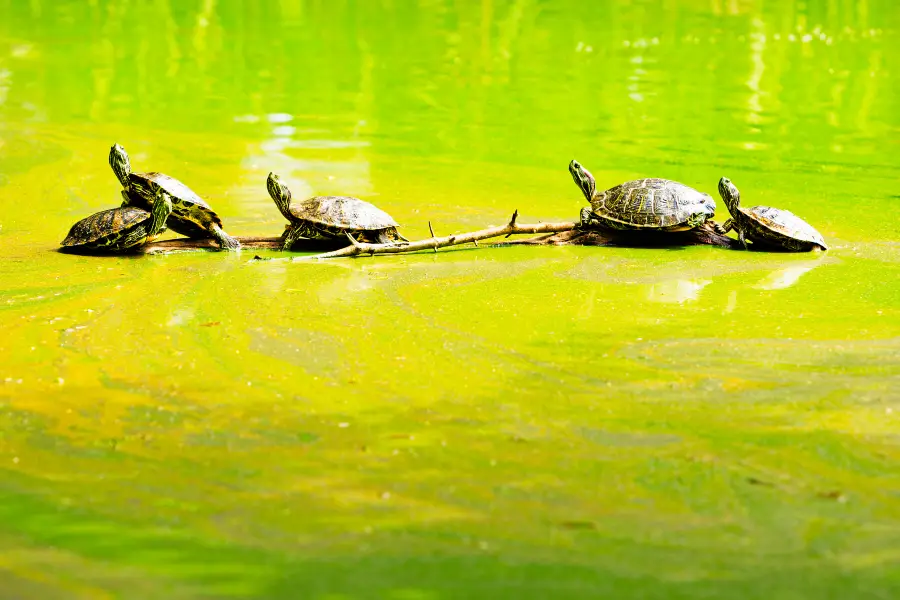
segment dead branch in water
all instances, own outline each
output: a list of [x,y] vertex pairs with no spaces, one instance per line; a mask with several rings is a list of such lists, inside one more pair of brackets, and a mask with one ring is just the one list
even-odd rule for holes
[[[349,257],[363,255],[407,253],[433,249],[475,242],[483,239],[520,234],[554,233],[569,231],[577,227],[575,222],[527,224],[517,224],[518,211],[515,211],[507,225],[492,227],[477,231],[441,237],[433,237],[423,240],[408,243],[388,244],[378,244],[358,242],[348,235],[348,240],[351,244],[343,248],[329,252],[299,257],[268,259],[273,260],[308,261],[328,258]],[[433,233],[430,222],[429,227]]]

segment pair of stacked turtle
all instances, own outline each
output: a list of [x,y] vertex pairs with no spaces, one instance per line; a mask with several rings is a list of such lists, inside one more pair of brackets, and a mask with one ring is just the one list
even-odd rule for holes
[[828,248],[821,234],[805,221],[787,210],[764,206],[756,206],[746,209],[740,207],[740,193],[728,178],[720,178],[718,190],[731,216],[723,226],[711,220],[715,214],[715,201],[708,195],[674,181],[653,178],[626,182],[602,192],[597,192],[594,177],[574,159],[569,166],[570,173],[590,204],[581,211],[581,229],[601,228],[619,230],[654,232],[670,232],[706,228],[723,235],[732,229],[737,232],[740,243],[746,248],[748,239],[762,248],[808,251]]
[[[154,240],[169,228],[178,233],[193,238],[213,238],[223,250],[236,250],[241,247],[239,241],[224,231],[222,220],[205,201],[183,183],[165,174],[132,172],[129,158],[123,146],[116,144],[110,149],[109,164],[123,187],[123,202],[120,207],[96,213],[76,223],[61,244],[65,248],[96,251],[123,252]],[[281,212],[289,222],[281,239],[283,249],[289,249],[299,240],[330,238],[341,238],[349,234],[359,241],[382,243],[406,240],[396,232],[397,224],[389,215],[369,203],[356,198],[331,196],[315,197],[299,203],[292,203],[290,190],[271,172],[267,181],[268,191]]]
[[157,172],[143,173],[132,173],[129,157],[122,146],[116,144],[110,149],[109,164],[123,187],[122,194],[124,201],[120,207],[99,212],[81,220],[73,226],[61,245],[68,248],[119,252],[128,250],[153,240],[169,228],[188,237],[212,237],[223,249],[234,250],[240,247],[239,242],[224,231],[222,221],[212,208],[187,186],[172,177]]

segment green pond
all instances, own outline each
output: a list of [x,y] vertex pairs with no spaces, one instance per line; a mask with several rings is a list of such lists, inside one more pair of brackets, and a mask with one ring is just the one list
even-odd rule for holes
[[[153,1],[0,1],[0,591],[4,599],[262,598],[423,600],[517,598],[895,598],[900,596],[900,216],[900,5],[894,0],[607,0]],[[317,194],[353,194],[387,209],[410,239],[467,231],[504,223],[517,208],[522,222],[575,220],[585,201],[565,168],[573,157],[592,170],[601,189],[638,177],[668,177],[715,195],[719,177],[732,178],[746,203],[784,207],[808,219],[829,241],[828,253],[747,253],[720,248],[488,247],[307,263],[251,262],[256,251],[133,257],[72,256],[56,251],[73,222],[122,200],[106,154],[115,141],[128,148],[135,170],[173,174],[211,201],[233,236],[278,236],[286,223],[265,191],[266,174],[276,171],[299,198]]]

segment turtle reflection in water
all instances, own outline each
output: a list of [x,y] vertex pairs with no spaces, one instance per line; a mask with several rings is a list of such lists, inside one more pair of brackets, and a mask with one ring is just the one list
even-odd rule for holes
[[156,191],[162,189],[170,195],[173,207],[168,227],[179,234],[194,238],[213,238],[224,250],[236,250],[240,248],[239,241],[225,233],[221,219],[204,200],[179,180],[164,174],[155,172],[141,173],[132,173],[129,156],[121,145],[115,143],[110,150],[109,163],[116,176],[124,188],[122,192],[124,200],[122,207],[135,206],[149,210]]
[[588,229],[599,227],[605,229],[656,232],[673,232],[704,228],[712,229],[718,233],[724,232],[720,225],[711,220],[715,215],[715,202],[712,197],[678,182],[657,178],[650,178],[626,182],[604,191],[597,191],[595,180],[591,173],[573,159],[569,165],[569,172],[591,206],[581,210],[581,228]]
[[153,240],[166,230],[166,222],[172,211],[172,199],[164,190],[157,190],[149,212],[133,206],[129,206],[101,211],[83,219],[72,226],[67,236],[61,243],[62,247],[72,250],[86,250],[110,252],[123,252]]
[[740,193],[730,180],[723,177],[718,184],[719,192],[732,217],[724,223],[724,232],[734,229],[738,234],[739,241],[747,248],[747,238],[760,247],[797,251],[827,250],[827,246],[821,234],[804,220],[789,211],[765,206],[756,206],[746,209],[740,207]]
[[267,179],[267,190],[282,214],[289,222],[281,239],[283,250],[289,250],[299,240],[345,239],[349,236],[355,241],[373,243],[387,244],[409,241],[397,232],[398,225],[390,215],[368,202],[353,197],[337,196],[316,196],[300,202],[291,202],[291,193],[287,186],[281,182],[277,175],[270,173]]

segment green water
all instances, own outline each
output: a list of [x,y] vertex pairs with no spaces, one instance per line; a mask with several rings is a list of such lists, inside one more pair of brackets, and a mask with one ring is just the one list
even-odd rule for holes
[[[892,598],[900,595],[900,190],[900,95],[898,85],[900,6],[892,0],[574,2],[570,1],[132,2],[0,1],[0,598],[269,598],[431,600],[454,598]],[[425,238],[430,219],[439,235],[500,224],[517,208],[522,222],[575,219],[584,201],[565,168],[576,157],[607,187],[638,176],[670,177],[713,194],[719,177],[731,177],[748,203],[785,207],[810,220],[831,244],[826,254],[745,253],[708,247],[663,250],[569,247],[486,248],[308,264],[248,263],[254,252],[121,258],[78,257],[55,252],[72,222],[119,202],[119,186],[105,160],[113,141],[128,148],[135,168],[174,174],[211,201],[233,235],[279,235],[285,223],[264,190],[267,172],[277,171],[298,196],[341,192],[375,202],[398,219],[407,238]]]

